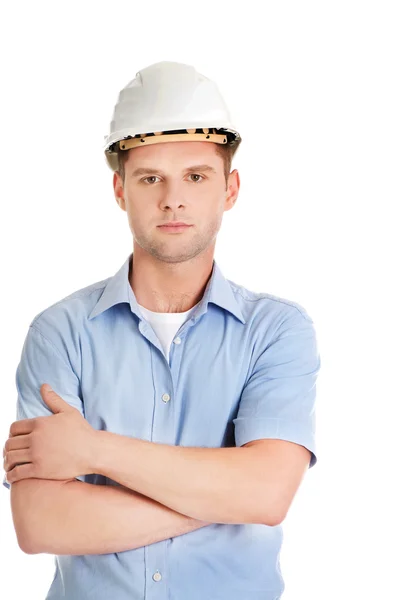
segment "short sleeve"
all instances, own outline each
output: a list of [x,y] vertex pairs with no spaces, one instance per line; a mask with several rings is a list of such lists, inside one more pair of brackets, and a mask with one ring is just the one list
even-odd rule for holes
[[[48,338],[44,336],[36,326],[30,325],[23,346],[20,361],[17,367],[15,379],[17,392],[16,420],[27,419],[44,416],[52,416],[52,412],[44,402],[40,393],[40,388],[43,383],[49,383],[54,391],[75,408],[84,416],[84,409],[80,391],[80,381],[70,365],[66,356],[64,357],[55,345]],[[3,485],[10,490],[10,484],[6,482],[6,477],[4,473]],[[85,482],[84,474],[75,478]]]
[[316,383],[321,364],[314,323],[308,313],[297,310],[284,320],[273,339],[262,350],[255,362],[254,367],[242,391],[237,416],[234,420],[236,446],[241,446],[250,441],[265,438],[282,439],[304,446],[312,453],[309,468],[317,463],[315,434],[316,430],[315,406],[316,398]]

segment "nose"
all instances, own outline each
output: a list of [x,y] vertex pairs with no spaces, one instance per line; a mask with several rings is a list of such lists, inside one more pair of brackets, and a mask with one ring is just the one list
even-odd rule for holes
[[164,186],[162,197],[160,201],[160,206],[163,210],[168,209],[175,210],[184,207],[186,203],[183,197],[183,191],[180,187],[178,183],[175,184],[170,182]]

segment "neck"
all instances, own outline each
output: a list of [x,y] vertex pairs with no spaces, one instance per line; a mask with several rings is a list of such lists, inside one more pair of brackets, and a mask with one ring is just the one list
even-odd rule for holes
[[213,269],[213,260],[214,247],[187,261],[176,263],[164,262],[151,255],[136,245],[133,254],[129,270],[129,281],[138,303],[149,310],[156,312],[174,313],[185,312],[197,304],[202,298]]

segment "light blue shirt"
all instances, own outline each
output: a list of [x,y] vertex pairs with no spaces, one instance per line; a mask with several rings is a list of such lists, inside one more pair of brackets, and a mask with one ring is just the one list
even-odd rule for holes
[[[131,253],[115,275],[74,292],[36,315],[29,327],[16,373],[17,399],[17,420],[53,414],[40,397],[40,386],[46,382],[61,396],[79,410],[94,428],[163,444],[198,447],[232,447],[263,438],[277,438],[305,446],[312,453],[310,468],[316,463],[315,428],[316,379],[320,368],[320,358],[313,321],[304,308],[295,302],[265,293],[256,293],[225,278],[214,259],[212,274],[201,300],[180,327],[167,357],[154,331],[141,312],[129,282]],[[55,573],[46,600],[111,600],[278,600],[285,588],[279,561],[282,538],[282,525],[213,523],[200,529],[146,546],[123,552],[93,555],[60,555],[55,557]],[[78,478],[92,484],[117,485],[113,480],[93,473]]]

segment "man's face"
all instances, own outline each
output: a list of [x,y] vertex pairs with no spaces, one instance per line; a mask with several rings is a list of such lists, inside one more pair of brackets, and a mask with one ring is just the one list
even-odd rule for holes
[[[135,241],[142,249],[163,262],[175,263],[190,260],[214,244],[222,222],[223,213],[232,208],[237,197],[240,183],[237,170],[231,172],[226,186],[223,158],[216,153],[215,143],[189,141],[160,143],[129,150],[129,157],[125,164],[125,182],[123,188],[121,178],[118,173],[114,173],[114,190],[116,199],[121,208],[127,212],[129,225]],[[171,221],[183,222],[192,225],[179,232],[168,232],[158,226]]]

